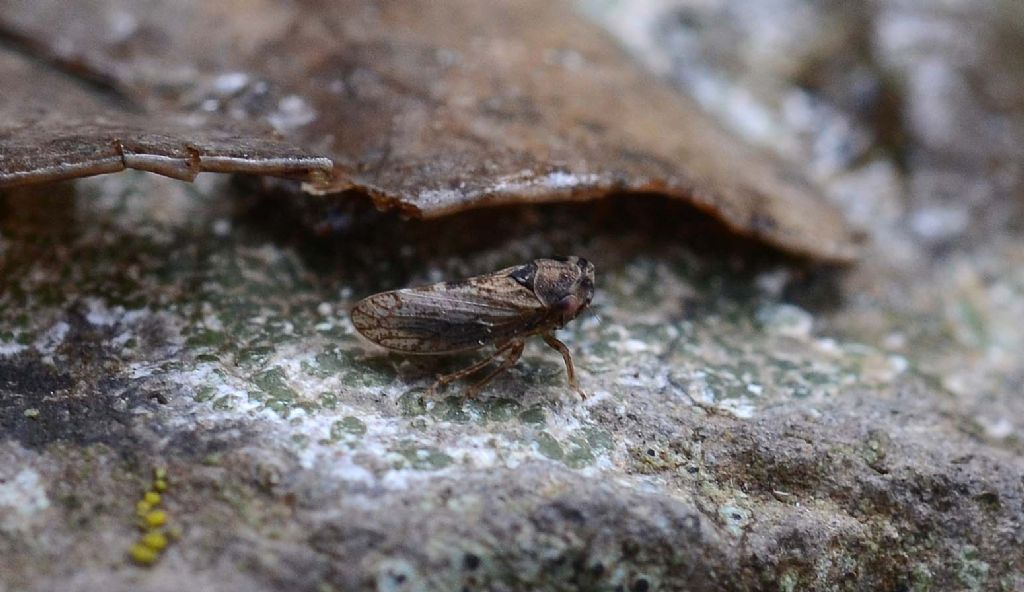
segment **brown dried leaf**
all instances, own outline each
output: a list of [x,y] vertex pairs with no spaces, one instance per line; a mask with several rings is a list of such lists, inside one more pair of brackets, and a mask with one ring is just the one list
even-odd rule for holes
[[[69,3],[35,0],[7,0],[0,12],[0,23],[19,35],[45,44],[46,52],[115,80],[121,92],[134,98],[149,112],[213,110],[231,118],[267,121],[295,143],[332,155],[336,167],[331,182],[306,186],[319,193],[357,187],[386,207],[397,207],[412,215],[431,217],[487,204],[594,198],[614,191],[657,192],[684,200],[720,218],[728,227],[792,252],[830,260],[850,260],[856,249],[841,217],[803,178],[721,130],[689,100],[641,71],[599,28],[575,14],[566,3],[538,0],[503,3],[416,0],[398,3],[306,1],[179,0],[175,2],[96,0]],[[55,22],[65,23],[60,36],[49,35]]]
[[9,81],[0,105],[0,181],[0,187],[51,181],[119,171],[128,168],[149,171],[184,180],[192,180],[200,172],[250,173],[312,180],[327,178],[333,165],[329,159],[312,155],[274,137],[271,130],[250,124],[217,122],[215,117],[197,115],[177,116],[169,114],[141,115],[120,109],[110,97],[105,101],[68,79],[10,52],[0,52],[0,80]]

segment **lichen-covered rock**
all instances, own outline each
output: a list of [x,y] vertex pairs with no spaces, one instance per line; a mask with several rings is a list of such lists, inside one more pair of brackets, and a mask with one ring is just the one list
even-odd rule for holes
[[[351,235],[317,239],[266,201],[254,203],[221,183],[189,187],[137,174],[3,196],[0,389],[0,497],[3,582],[16,589],[250,589],[517,590],[834,589],[843,581],[862,588],[1019,587],[1022,497],[1020,440],[985,429],[941,383],[955,369],[918,359],[915,334],[905,344],[855,341],[832,326],[851,311],[816,305],[809,295],[837,285],[838,277],[800,278],[807,271],[726,241],[713,249],[676,237],[677,204],[615,200],[596,210],[579,206],[473,214],[435,222],[403,221],[369,212]],[[345,311],[358,297],[380,289],[472,274],[553,251],[585,254],[598,264],[597,314],[581,318],[564,331],[591,397],[584,403],[566,386],[559,356],[538,345],[476,400],[460,398],[458,385],[432,399],[425,392],[435,373],[466,361],[392,357],[357,339]],[[137,539],[136,506],[158,466],[168,471],[160,503],[170,542],[148,568],[134,566],[128,552]],[[949,359],[978,351],[965,343],[946,353]],[[716,241],[711,224],[692,236]],[[516,235],[496,238],[511,223]]]

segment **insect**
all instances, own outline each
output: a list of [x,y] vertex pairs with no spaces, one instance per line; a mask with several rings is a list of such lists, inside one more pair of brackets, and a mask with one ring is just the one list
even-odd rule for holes
[[468,389],[465,396],[473,397],[494,378],[514,365],[522,355],[527,337],[540,334],[546,344],[560,352],[565,363],[569,385],[585,400],[586,395],[579,385],[570,352],[564,343],[555,338],[554,331],[563,327],[590,305],[594,292],[595,266],[586,259],[571,256],[537,259],[529,263],[466,279],[380,293],[367,297],[356,304],[350,313],[353,324],[364,337],[387,349],[407,354],[440,355],[476,350],[488,346],[496,348],[491,355],[459,371],[440,376],[431,388],[432,393],[454,381],[474,375],[499,358],[501,363]]

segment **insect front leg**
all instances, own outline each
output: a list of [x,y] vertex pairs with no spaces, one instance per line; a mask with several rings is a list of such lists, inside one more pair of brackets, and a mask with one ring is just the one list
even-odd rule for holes
[[428,394],[432,396],[439,390],[443,388],[450,383],[474,374],[507,352],[515,347],[516,343],[520,343],[520,351],[521,349],[521,342],[511,341],[500,346],[490,355],[467,367],[458,371],[448,374],[439,376],[437,380],[431,387]]
[[566,368],[569,385],[585,400],[587,394],[579,387],[571,354],[567,346],[556,338],[550,333],[545,333],[542,336],[545,343],[562,354]]

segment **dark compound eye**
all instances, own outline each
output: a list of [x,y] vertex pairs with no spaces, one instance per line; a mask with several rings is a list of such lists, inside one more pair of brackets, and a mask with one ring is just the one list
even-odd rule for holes
[[578,258],[577,264],[580,269],[585,271],[589,267],[591,266],[590,262],[586,259],[582,258]]
[[518,283],[529,290],[533,290],[537,268],[535,264],[530,263],[520,267],[511,273],[510,277]]

